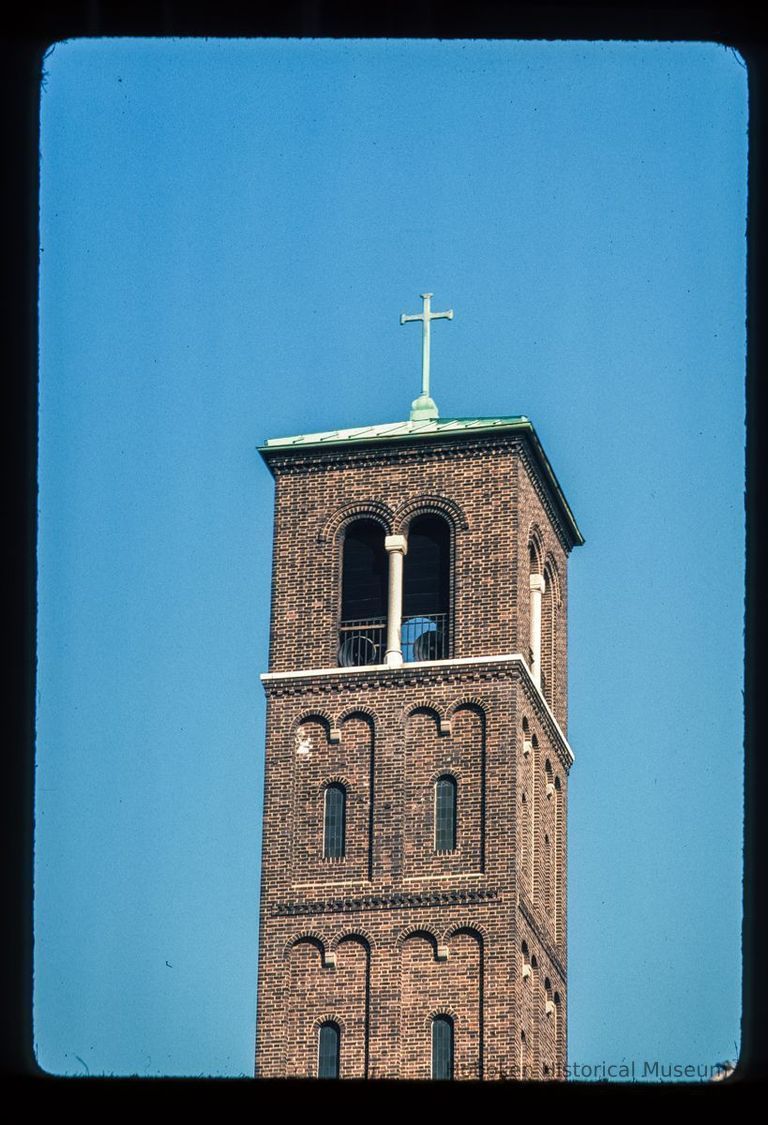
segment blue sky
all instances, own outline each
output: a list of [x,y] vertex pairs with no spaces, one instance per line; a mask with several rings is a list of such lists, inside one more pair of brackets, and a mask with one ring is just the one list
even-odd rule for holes
[[126,39],[63,42],[50,53],[42,98],[38,678],[35,897],[35,1040],[39,1064],[55,1074],[238,1075],[253,1072],[264,703],[258,676],[267,666],[273,482],[254,449],[265,437],[404,419],[420,385],[420,332],[397,322],[426,289],[456,317],[433,328],[432,393],[443,416],[530,416],[588,541],[570,559],[570,739],[575,752],[569,811],[569,1051],[571,1063],[712,1063],[735,1056],[739,1039],[743,757],[744,404],[747,73],[736,53],[718,44]]

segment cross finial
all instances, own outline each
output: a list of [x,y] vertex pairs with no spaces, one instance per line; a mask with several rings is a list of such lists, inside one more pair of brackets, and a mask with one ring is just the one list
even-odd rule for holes
[[442,312],[431,312],[431,293],[424,293],[420,295],[424,303],[422,314],[401,314],[400,321],[401,325],[411,321],[422,321],[423,325],[422,374],[422,394],[412,403],[410,418],[416,420],[436,419],[438,415],[438,408],[429,395],[430,359],[430,324],[431,320],[440,318],[453,319],[453,310]]

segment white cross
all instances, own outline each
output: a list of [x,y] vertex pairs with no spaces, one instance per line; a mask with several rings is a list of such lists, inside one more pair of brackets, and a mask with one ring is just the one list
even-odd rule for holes
[[423,325],[422,389],[422,397],[428,400],[429,394],[430,360],[430,324],[431,320],[442,318],[453,320],[453,310],[442,312],[431,312],[431,293],[425,293],[420,295],[424,305],[422,313],[413,315],[401,314],[400,321],[401,325],[411,321],[422,321]]

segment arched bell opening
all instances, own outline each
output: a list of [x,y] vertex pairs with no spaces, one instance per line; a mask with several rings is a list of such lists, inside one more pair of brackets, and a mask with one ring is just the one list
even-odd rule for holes
[[384,543],[385,533],[383,527],[375,520],[363,518],[355,521],[347,527],[343,542],[341,617],[338,650],[339,666],[348,667],[383,663],[386,646],[388,561]]
[[449,525],[445,519],[433,514],[417,518],[411,523],[408,533],[408,550],[404,567],[402,637],[403,660],[407,662],[445,659],[450,656],[450,560],[451,538]]

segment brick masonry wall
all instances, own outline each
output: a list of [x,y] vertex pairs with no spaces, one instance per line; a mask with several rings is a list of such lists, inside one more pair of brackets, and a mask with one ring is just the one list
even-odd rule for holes
[[374,515],[388,533],[403,533],[414,516],[430,510],[444,514],[452,525],[453,549],[452,583],[453,657],[527,652],[529,638],[528,539],[533,526],[541,532],[546,556],[557,570],[559,591],[556,632],[556,680],[552,703],[554,712],[565,731],[567,718],[567,540],[524,438],[513,437],[491,443],[465,440],[377,450],[341,450],[269,455],[277,481],[270,646],[270,672],[336,666],[341,602],[341,557],[345,525],[361,515]]
[[517,562],[516,573],[520,575],[514,591],[514,601],[519,619],[518,631],[519,651],[527,655],[530,632],[530,615],[528,546],[532,533],[536,533],[541,543],[542,565],[548,562],[556,574],[554,653],[554,683],[552,692],[547,691],[547,698],[563,731],[567,734],[567,553],[543,503],[541,485],[537,486],[537,475],[529,460],[516,457],[518,511],[517,528],[518,532],[515,554]]
[[[536,1078],[558,1076],[566,1061],[566,823],[568,756],[547,709],[519,661],[492,661],[481,664],[350,670],[268,680],[256,1073],[267,1078],[316,1075],[319,1026],[331,1019],[341,1028],[341,1077],[430,1077],[432,1018],[443,1013],[455,1020],[455,1077],[519,1077],[523,1066]],[[559,579],[552,710],[564,731],[566,715],[566,562],[569,545],[522,438],[489,442],[439,440],[410,448],[310,451],[269,457],[277,480],[270,671],[292,673],[335,668],[341,591],[341,550],[346,523],[370,514],[390,533],[406,533],[411,518],[426,511],[442,512],[452,524],[453,657],[528,656],[528,540],[533,526]],[[434,848],[434,781],[445,772],[457,779],[457,848],[439,855]],[[340,860],[323,858],[324,787],[335,781],[347,792],[346,852]],[[524,974],[523,942],[536,967]]]
[[[430,669],[355,672],[268,682],[268,731],[264,821],[257,1069],[260,1076],[312,1076],[317,1066],[317,1028],[331,1018],[342,1028],[342,1071],[345,1076],[429,1077],[431,1018],[443,1012],[455,1019],[457,1077],[514,1075],[522,1019],[529,1042],[555,1067],[556,1046],[547,1041],[544,1005],[522,1017],[521,926],[564,1001],[564,935],[558,942],[541,893],[524,899],[518,864],[518,775],[523,756],[522,717],[539,733],[541,789],[544,793],[544,752],[564,780],[567,761],[539,698],[518,661]],[[322,861],[322,784],[338,777],[348,783],[347,853],[343,860]],[[456,853],[437,854],[429,847],[433,826],[435,776],[449,770],[460,776]],[[540,847],[540,887],[555,881],[544,848]],[[552,807],[543,795],[537,830],[542,837]],[[565,896],[565,869],[561,864],[558,894]],[[417,760],[415,739],[423,740],[424,760]]]

